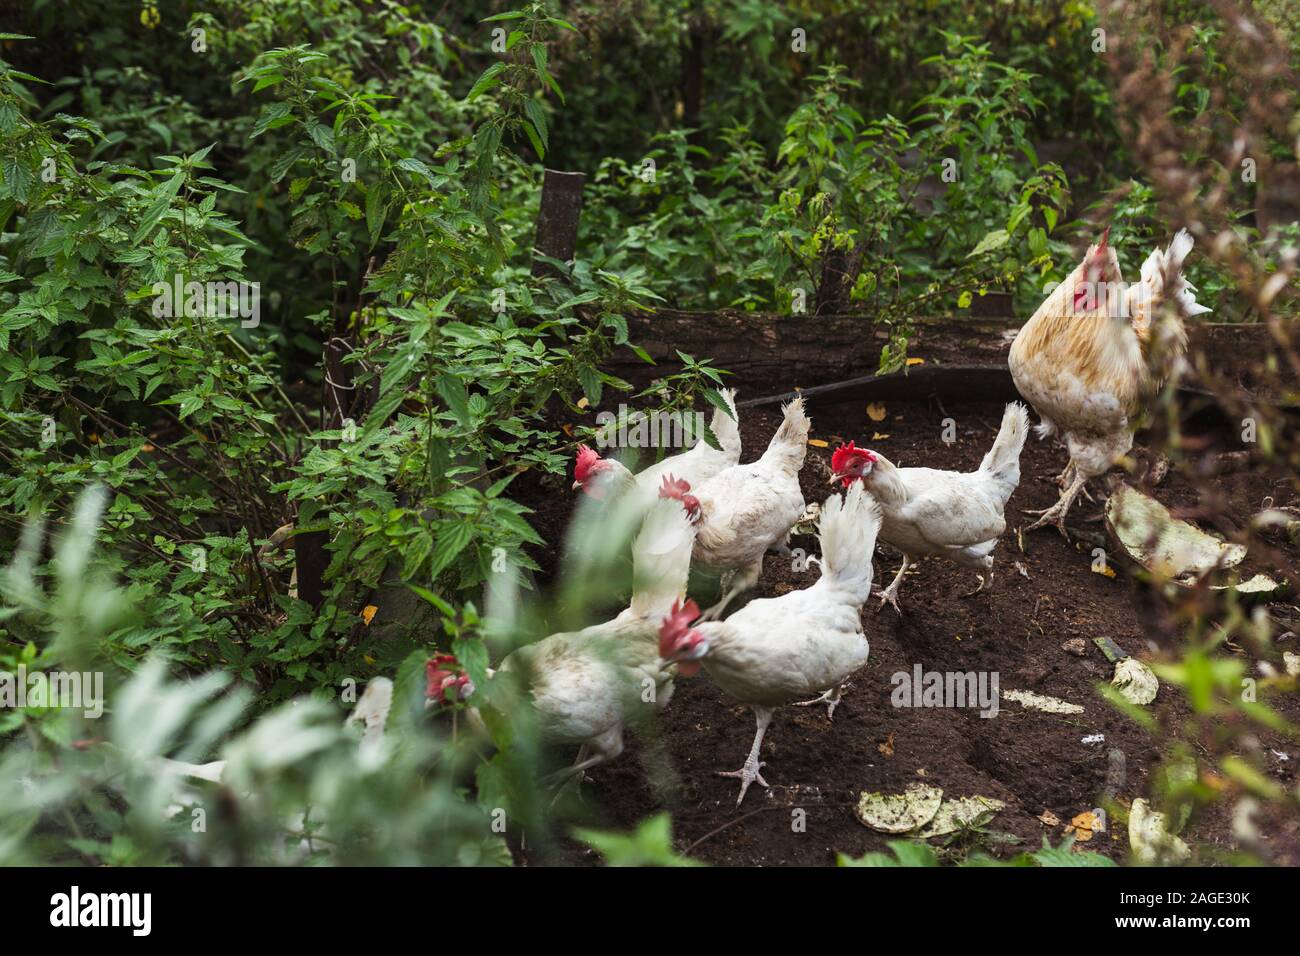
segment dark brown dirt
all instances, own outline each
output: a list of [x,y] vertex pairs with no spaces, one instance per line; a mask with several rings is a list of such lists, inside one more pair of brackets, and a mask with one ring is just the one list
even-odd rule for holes
[[[1029,438],[1022,459],[1022,483],[1008,506],[1009,530],[997,548],[994,589],[962,598],[978,582],[973,572],[930,558],[908,576],[901,591],[902,617],[872,601],[862,614],[872,654],[829,723],[824,708],[781,708],[770,726],[762,752],[770,792],[755,785],[737,810],[737,781],[714,774],[741,766],[753,738],[751,711],[726,697],[704,674],[678,682],[677,694],[662,718],[659,736],[679,780],[661,800],[645,770],[648,745],[633,738],[619,761],[593,771],[583,791],[591,824],[626,830],[660,809],[671,809],[677,846],[700,860],[719,865],[827,865],[839,851],[852,856],[886,848],[888,837],[860,825],[851,810],[862,790],[900,792],[915,780],[942,787],[947,796],[983,795],[1006,802],[977,845],[998,855],[1037,848],[1045,835],[1056,845],[1073,816],[1102,805],[1112,750],[1122,751],[1124,773],[1116,794],[1121,806],[1152,791],[1151,777],[1162,756],[1158,740],[1099,697],[1095,685],[1109,680],[1113,668],[1091,641],[1108,636],[1130,654],[1158,659],[1177,649],[1183,639],[1167,614],[1122,567],[1114,578],[1092,572],[1092,541],[1066,542],[1051,528],[1026,534],[1022,554],[1014,528],[1027,522],[1022,509],[1047,507],[1057,496],[1051,477],[1065,464],[1061,447]],[[930,401],[888,402],[884,421],[870,422],[861,403],[812,408],[813,438],[829,447],[811,447],[801,479],[807,501],[825,499],[830,451],[843,438],[876,448],[896,463],[973,470],[989,446],[1001,417],[1001,404]],[[1024,689],[1081,704],[1084,714],[1065,716],[1032,711],[1005,700],[996,718],[981,718],[977,709],[893,707],[891,675],[919,664],[927,671],[996,671],[1003,690]],[[1266,495],[1280,505],[1299,503],[1291,480],[1245,467],[1220,479],[1218,487],[1238,519],[1259,509]],[[1183,835],[1190,844],[1227,851],[1233,846],[1230,799],[1200,811]],[[572,503],[571,495],[537,487],[522,498],[539,510],[532,518],[548,540],[558,540]],[[1280,737],[1255,731],[1270,779],[1294,789],[1300,753]],[[756,459],[780,420],[779,409],[742,409],[743,460]],[[795,572],[789,559],[769,554],[756,597],[811,585],[817,572]],[[1294,818],[1259,820],[1277,862],[1300,863],[1300,825]],[[1190,715],[1182,693],[1164,683],[1152,710],[1177,725]],[[1121,859],[1127,855],[1127,836],[1122,824],[1080,846]],[[1165,504],[1195,509],[1198,496],[1175,473],[1156,492]],[[1069,520],[1086,535],[1103,535],[1099,505],[1080,500]],[[883,547],[877,552],[876,581],[887,585],[897,567],[897,555]],[[1300,702],[1293,693],[1271,703],[1291,720],[1300,723]],[[956,443],[943,445],[941,421],[950,415],[959,423]],[[1261,676],[1248,649],[1228,647],[1223,652],[1246,655],[1248,676]],[[1086,642],[1083,658],[1061,647],[1072,638]],[[815,554],[816,540],[809,536],[791,543]],[[592,861],[590,851],[572,847],[573,862]],[[797,809],[806,811],[806,831],[793,827]],[[1104,734],[1102,744],[1083,744],[1082,737]],[[1273,608],[1284,616],[1298,614],[1294,605]],[[545,569],[553,569],[547,554],[537,554]]]

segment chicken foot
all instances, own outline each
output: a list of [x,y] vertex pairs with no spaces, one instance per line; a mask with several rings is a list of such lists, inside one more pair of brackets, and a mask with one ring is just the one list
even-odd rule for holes
[[805,701],[795,702],[794,706],[806,707],[823,703],[827,703],[827,719],[833,721],[833,713],[835,708],[841,701],[843,692],[847,684],[841,684],[824,692],[817,698]]
[[582,745],[573,764],[549,775],[542,780],[544,786],[558,785],[558,790],[563,790],[564,786],[574,778],[579,779],[579,785],[587,770],[619,756],[623,750],[622,729],[618,727],[610,730],[593,741]]
[[980,583],[974,590],[961,594],[960,597],[964,598],[971,597],[980,593],[988,587],[992,587],[993,577],[993,569],[991,563],[988,569],[987,580],[983,574],[976,573]]
[[743,801],[749,787],[755,780],[766,789],[771,788],[761,775],[761,769],[766,764],[758,759],[763,738],[775,711],[771,708],[753,705],[752,708],[756,718],[756,734],[749,754],[742,768],[735,771],[719,771],[718,776],[735,777],[741,779],[741,788],[737,803],[738,808]]
[[1021,530],[1031,531],[1050,523],[1056,527],[1065,539],[1070,540],[1065,525],[1065,518],[1074,502],[1086,484],[1088,477],[1076,468],[1074,480],[1061,494],[1056,504],[1047,509],[1026,511],[1027,514],[1040,516],[1037,521]]
[[699,621],[706,621],[719,619],[726,608],[735,597],[756,585],[761,575],[762,556],[758,560],[749,566],[729,571],[723,576],[721,584],[722,595],[720,600],[701,614]]
[[901,616],[901,609],[897,600],[897,594],[905,573],[912,564],[908,556],[904,553],[902,565],[890,585],[875,596],[881,597],[881,603],[877,609],[878,613],[887,603],[892,605],[897,613]]

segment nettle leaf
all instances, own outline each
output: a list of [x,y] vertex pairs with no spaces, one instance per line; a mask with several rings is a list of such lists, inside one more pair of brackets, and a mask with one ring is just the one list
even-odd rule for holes
[[434,180],[434,174],[424,162],[417,158],[412,157],[408,157],[400,160],[395,164],[397,168],[407,171],[416,173],[430,180]]
[[142,242],[159,223],[168,211],[180,188],[184,181],[185,175],[182,170],[178,170],[156,191],[154,199],[146,211],[132,237],[131,244],[136,245]]
[[543,144],[549,149],[548,127],[543,109],[536,99],[525,100],[524,108],[526,115],[531,122]]
[[599,371],[590,366],[583,365],[578,367],[577,374],[586,398],[590,404],[595,405],[599,403],[603,390],[603,382]]
[[505,69],[507,64],[503,62],[496,62],[489,66],[480,76],[466,96],[466,101],[470,102],[489,90],[499,82],[499,76]]
[[435,388],[460,425],[469,426],[471,422],[468,393],[465,384],[455,376],[448,373],[438,376],[435,382]]
[[469,543],[473,536],[474,530],[472,525],[463,521],[441,523],[438,527],[433,550],[430,560],[429,579],[434,579],[456,559]]
[[721,410],[729,417],[735,420],[735,416],[722,395],[717,390],[710,388],[706,388],[701,391],[705,399],[716,408]]

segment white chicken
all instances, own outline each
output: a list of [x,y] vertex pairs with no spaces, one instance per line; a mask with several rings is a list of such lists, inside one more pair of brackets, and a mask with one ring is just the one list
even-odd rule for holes
[[919,467],[899,468],[877,452],[848,445],[837,448],[832,457],[833,481],[848,485],[861,481],[880,504],[884,516],[880,539],[903,553],[903,563],[893,581],[880,595],[882,608],[888,602],[901,614],[896,595],[906,570],[923,556],[938,555],[956,563],[982,571],[976,594],[992,581],[994,559],[992,553],[1006,526],[1004,509],[1020,480],[1019,459],[1028,430],[1028,414],[1023,404],[1008,403],[994,443],[975,472],[963,473]]
[[[581,745],[576,763],[559,775],[567,778],[618,756],[623,750],[623,726],[637,714],[645,714],[648,703],[657,711],[667,704],[673,692],[670,669],[658,658],[657,635],[660,622],[685,594],[695,530],[684,509],[692,504],[684,482],[665,475],[659,497],[648,512],[633,546],[634,591],[630,606],[610,621],[574,632],[558,633],[512,652],[492,676],[512,672],[521,674],[530,694],[540,737],[548,743]],[[471,709],[470,717],[477,722],[477,713]]]
[[[760,758],[761,744],[776,707],[796,702],[805,705],[827,702],[829,718],[841,698],[844,681],[867,662],[870,647],[861,625],[860,609],[871,594],[873,550],[882,519],[879,507],[857,482],[842,496],[832,495],[821,510],[819,537],[822,552],[821,576],[813,586],[773,598],[755,599],[725,620],[692,624],[699,612],[693,601],[674,608],[660,629],[660,653],[665,663],[675,663],[681,676],[691,676],[702,665],[723,691],[753,708],[757,723],[756,736],[742,769],[721,773],[742,780],[737,806],[755,780],[766,789]],[[799,698],[825,690],[817,699],[799,702]]]
[[634,474],[620,461],[610,458],[602,458],[598,452],[586,445],[580,446],[576,455],[573,488],[593,498],[613,502],[631,493],[640,512],[654,503],[664,477],[670,474],[696,488],[725,469],[738,463],[741,452],[741,440],[735,403],[735,390],[727,389],[720,392],[733,415],[729,416],[720,409],[715,409],[710,426],[721,448],[715,449],[702,440],[686,451],[666,458]]
[[703,614],[706,619],[718,618],[737,595],[758,583],[765,553],[771,547],[782,545],[806,508],[798,479],[805,457],[810,424],[800,397],[783,406],[783,421],[760,459],[750,464],[733,465],[695,489],[698,506],[693,516],[699,525],[693,557],[695,562],[722,573],[720,600]]
[[[1132,447],[1135,422],[1146,401],[1179,365],[1187,343],[1182,318],[1211,311],[1194,300],[1194,289],[1181,274],[1182,265],[1194,242],[1185,229],[1178,232],[1166,250],[1154,250],[1142,266],[1140,283],[1124,288],[1116,254],[1108,245],[1108,228],[1097,245],[1090,247],[1083,260],[1022,327],[1009,352],[1009,367],[1017,388],[1040,415],[1039,438],[1061,434],[1069,451],[1069,462],[1058,480],[1064,488],[1057,503],[1024,530],[1032,530],[1051,522],[1066,536],[1065,517],[1088,480],[1104,473]],[[1163,312],[1165,321],[1155,321]]]

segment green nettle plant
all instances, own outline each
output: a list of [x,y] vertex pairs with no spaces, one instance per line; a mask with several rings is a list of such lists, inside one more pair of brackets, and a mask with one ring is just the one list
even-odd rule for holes
[[[562,474],[589,427],[570,435],[558,429],[555,406],[581,414],[627,384],[599,368],[615,347],[631,347],[625,315],[654,297],[640,271],[558,263],[545,277],[531,276],[523,224],[501,208],[535,182],[503,145],[523,141],[541,154],[548,134],[541,100],[560,91],[547,69],[545,37],[567,26],[536,5],[494,19],[510,28],[504,56],[467,92],[467,133],[420,157],[425,135],[383,109],[385,96],[356,85],[328,55],[304,45],[269,49],[234,78],[265,102],[252,124],[237,123],[257,164],[266,138],[278,140],[258,189],[276,202],[295,256],[304,261],[366,262],[358,277],[336,268],[327,305],[304,318],[344,346],[338,365],[325,364],[322,407],[314,408],[280,371],[285,302],[245,264],[257,249],[229,212],[248,192],[212,174],[215,143],[143,164],[99,158],[120,142],[93,121],[61,113],[40,120],[29,86],[42,80],[0,61],[0,416],[4,429],[0,497],[14,541],[25,520],[59,527],[77,494],[93,483],[97,533],[80,518],[73,550],[84,566],[94,537],[104,575],[123,582],[102,593],[62,579],[57,594],[39,601],[41,535],[28,523],[27,550],[14,553],[0,637],[5,667],[66,668],[81,653],[111,672],[112,747],[85,746],[93,780],[140,773],[140,756],[212,757],[230,731],[264,740],[276,704],[303,693],[347,703],[349,689],[395,672],[400,713],[419,709],[424,661],[437,647],[454,650],[480,684],[488,661],[474,597],[496,567],[520,576],[536,566],[524,547],[543,544],[507,488],[525,470]],[[5,732],[23,742],[15,780],[55,768],[50,800],[11,804],[22,828],[56,820],[51,858],[120,862],[192,859],[251,862],[251,832],[205,849],[181,848],[161,834],[120,832],[111,795],[67,792],[82,759],[73,744],[99,735],[31,710],[5,714]],[[436,736],[403,753],[405,783],[425,780],[431,759],[445,770],[441,803],[420,802],[428,786],[383,788],[414,812],[413,828],[468,819],[473,836],[412,858],[423,862],[501,859],[504,846],[476,807],[459,749],[433,746]],[[278,727],[312,742],[285,745],[284,761],[321,757],[293,788],[257,768],[241,770],[248,784],[274,788],[271,817],[248,822],[255,832],[319,789],[336,795],[347,763],[320,756],[332,747],[315,721],[338,737],[346,710],[316,709]],[[178,719],[145,749],[135,743],[149,720],[116,713],[112,703],[165,685],[160,660],[184,671],[221,673],[253,693],[209,719],[201,714],[218,685],[178,699]],[[480,800],[536,823],[528,743],[499,721],[492,726],[500,753],[480,767]],[[369,630],[372,595],[387,572],[410,584],[434,612],[396,634]],[[638,395],[653,406],[684,407],[699,389],[717,404],[718,372],[692,360]],[[71,623],[49,618],[51,606],[110,601],[134,610],[73,642]],[[313,540],[326,565],[310,601],[298,539]],[[341,861],[400,859],[396,840],[346,848]],[[348,833],[367,810],[331,802],[325,826]],[[213,308],[207,288],[234,288],[252,309]],[[25,835],[5,830],[7,846]]]

